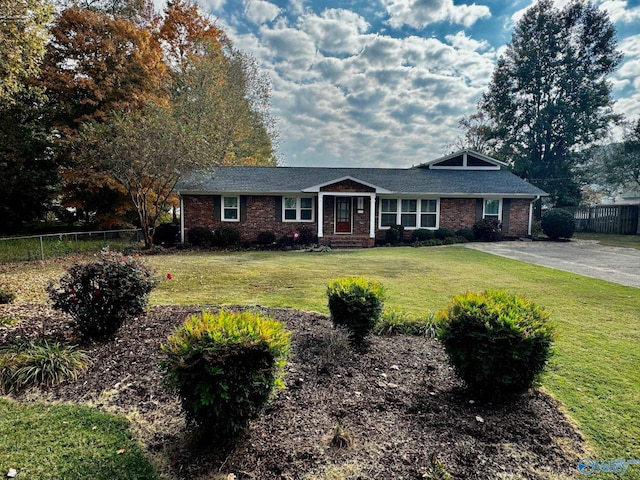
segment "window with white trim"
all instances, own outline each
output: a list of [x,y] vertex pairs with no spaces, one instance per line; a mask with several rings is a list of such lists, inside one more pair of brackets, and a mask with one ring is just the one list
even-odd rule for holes
[[313,197],[283,197],[283,221],[287,222],[288,221],[293,222],[298,221],[302,222],[314,220],[314,201]]
[[381,227],[389,227],[398,224],[397,217],[397,206],[398,202],[397,199],[381,199],[380,214],[380,223]]
[[401,199],[401,219],[400,223],[403,227],[408,228],[413,228],[417,227],[417,206],[418,202],[414,199]]
[[240,221],[240,205],[239,196],[222,196],[222,221]]
[[438,200],[434,199],[421,199],[421,213],[420,222],[421,228],[425,228],[436,229],[438,224]]
[[494,220],[501,221],[501,215],[502,199],[485,199],[484,202],[483,215],[483,219],[490,220]]
[[431,229],[435,229],[438,227],[439,205],[439,199],[389,199],[383,198],[380,202],[380,228],[390,227],[396,225],[401,225],[408,229],[424,228]]

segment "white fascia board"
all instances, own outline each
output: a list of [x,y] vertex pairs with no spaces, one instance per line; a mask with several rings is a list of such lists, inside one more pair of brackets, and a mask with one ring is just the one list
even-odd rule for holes
[[[351,176],[346,176],[338,178],[329,181],[306,188],[302,190],[303,192],[316,193],[320,192],[323,187],[348,180],[350,180],[360,184],[374,189],[376,193],[392,193],[392,192],[384,188],[374,185],[370,183]],[[352,192],[356,194],[361,192]]]

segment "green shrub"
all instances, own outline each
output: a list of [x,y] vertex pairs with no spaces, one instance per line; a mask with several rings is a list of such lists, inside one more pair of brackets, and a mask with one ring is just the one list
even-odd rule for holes
[[57,342],[49,343],[46,339],[34,342],[9,344],[0,347],[0,393],[4,394],[42,385],[49,386],[55,385],[65,380],[75,380],[88,364],[88,357],[75,347],[66,347]]
[[412,233],[412,241],[417,242],[421,242],[429,240],[434,239],[435,237],[434,231],[422,228],[415,230]]
[[235,313],[223,310],[216,314],[207,312],[189,317],[168,339],[168,343],[161,347],[167,358],[160,363],[166,374],[169,387],[178,393],[189,421],[195,423],[201,433],[218,443],[232,442],[247,426],[249,421],[260,413],[275,390],[284,388],[283,369],[289,351],[290,335],[281,323],[252,312]]
[[212,245],[218,247],[224,248],[235,247],[241,244],[241,236],[240,232],[237,228],[230,226],[225,226],[218,227],[213,233],[213,240]]
[[209,248],[214,245],[214,234],[212,230],[206,227],[197,226],[190,228],[187,232],[187,239],[190,244],[196,247]]
[[498,220],[494,219],[483,219],[478,221],[474,224],[472,228],[475,240],[480,241],[500,241],[502,238],[501,228],[501,224]]
[[273,232],[269,231],[263,231],[258,234],[256,241],[259,245],[264,246],[268,246],[274,244],[276,241],[276,236]]
[[464,228],[460,229],[455,232],[455,236],[464,238],[469,242],[470,242],[474,241],[475,237],[474,232],[472,229],[467,228]]
[[434,232],[435,238],[439,240],[444,240],[448,238],[452,238],[455,237],[455,233],[449,229],[445,228],[440,228]]
[[2,286],[0,286],[0,304],[8,304],[12,303],[15,299],[17,295],[6,287]]
[[362,344],[366,336],[372,331],[379,320],[384,306],[385,290],[381,283],[363,278],[348,277],[336,279],[329,283],[327,290],[328,304],[334,326],[341,326],[346,328],[353,343]]
[[385,234],[385,243],[393,245],[397,245],[403,241],[404,233],[404,227],[401,225],[396,225],[389,227]]
[[150,271],[137,257],[123,257],[108,251],[103,251],[95,261],[89,263],[72,265],[61,279],[58,286],[50,285],[48,291],[53,307],[70,315],[73,320],[73,327],[83,336],[92,337],[114,334],[127,319],[143,313],[147,305],[149,295],[155,284]]
[[541,221],[541,227],[546,236],[553,240],[557,240],[563,238],[568,239],[572,237],[575,231],[575,220],[573,215],[569,211],[562,209],[551,209],[543,214]]
[[156,227],[154,234],[153,240],[153,244],[166,247],[173,247],[176,243],[180,230],[180,226],[172,223],[162,223]]
[[548,321],[549,313],[528,300],[506,292],[490,290],[480,294],[470,293],[456,296],[447,309],[437,314],[438,336],[458,376],[465,381],[472,394],[485,399],[498,399],[526,391],[542,371],[550,357],[554,334],[554,326]]

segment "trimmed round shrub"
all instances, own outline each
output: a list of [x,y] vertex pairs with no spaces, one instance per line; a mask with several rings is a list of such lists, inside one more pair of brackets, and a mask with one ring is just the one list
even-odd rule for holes
[[379,282],[363,278],[348,277],[336,279],[329,283],[327,290],[328,304],[333,325],[346,328],[349,333],[350,339],[354,344],[362,344],[366,336],[373,331],[381,316],[384,307],[385,291],[383,285]]
[[206,227],[197,226],[190,228],[187,232],[187,239],[190,244],[197,247],[208,248],[212,246],[214,242],[214,236],[213,231]]
[[439,240],[443,240],[447,238],[450,238],[455,237],[455,233],[449,229],[445,228],[440,228],[434,232],[435,238]]
[[499,399],[522,393],[530,388],[551,357],[555,328],[549,321],[549,313],[528,300],[504,291],[489,290],[483,293],[467,293],[454,297],[448,308],[438,313],[436,319],[439,339],[443,344],[450,363],[455,369],[456,375],[464,381],[473,395],[482,399]]
[[455,232],[455,236],[464,238],[468,241],[470,242],[474,241],[475,237],[474,232],[472,229],[467,228],[464,228],[460,229]]
[[273,245],[276,241],[276,236],[273,232],[269,231],[264,231],[259,233],[256,240],[257,244],[264,246]]
[[387,244],[396,245],[403,241],[404,231],[404,227],[401,225],[396,225],[389,227],[385,234],[385,241]]
[[237,228],[230,226],[222,226],[213,231],[213,245],[217,247],[225,248],[238,246],[241,242],[241,236],[240,232]]
[[84,337],[98,337],[115,333],[126,320],[145,311],[150,293],[155,285],[151,271],[137,257],[124,257],[108,251],[103,251],[94,262],[72,265],[60,280],[58,286],[49,285],[48,292],[54,308],[69,314],[72,318],[72,326]]
[[541,227],[546,236],[553,240],[557,240],[563,238],[568,239],[572,237],[575,231],[575,220],[573,215],[569,211],[562,209],[552,209],[544,213],[541,220]]
[[154,234],[153,240],[153,244],[168,247],[173,247],[176,243],[180,230],[180,226],[172,223],[162,223],[156,227]]
[[166,374],[168,386],[180,395],[182,406],[189,421],[196,425],[202,436],[209,438],[215,443],[231,443],[247,427],[250,420],[258,416],[275,391],[284,387],[284,366],[290,349],[290,335],[282,323],[252,312],[242,312],[238,313],[222,310],[216,314],[204,311],[199,315],[192,315],[168,337],[167,344],[160,347],[167,357],[160,364]]
[[417,242],[421,242],[434,239],[435,237],[434,231],[422,228],[415,230],[412,233],[412,241]]
[[481,219],[474,224],[472,228],[475,240],[480,241],[500,241],[502,238],[501,228],[501,224],[498,220],[494,219]]

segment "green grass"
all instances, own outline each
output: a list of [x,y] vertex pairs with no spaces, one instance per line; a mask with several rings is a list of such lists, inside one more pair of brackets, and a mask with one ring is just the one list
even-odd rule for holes
[[[327,313],[326,286],[333,278],[351,275],[362,276],[381,281],[387,289],[386,306],[404,311],[411,318],[427,318],[430,312],[444,308],[454,295],[467,291],[479,292],[488,289],[507,289],[551,310],[553,320],[558,324],[559,336],[551,368],[543,377],[543,387],[560,401],[587,437],[597,459],[640,458],[640,420],[637,413],[640,400],[640,290],[578,275],[507,259],[460,247],[434,248],[401,247],[319,253],[287,252],[187,253],[146,257],[147,262],[156,269],[159,284],[150,297],[153,304],[238,304],[296,308]],[[0,273],[0,283],[13,287],[19,285],[17,301],[47,301],[40,285],[63,274],[64,262],[46,262],[38,268],[33,263]],[[640,479],[640,466],[630,466],[624,479]],[[36,278],[38,288],[28,287]],[[168,271],[173,275],[171,281],[166,278]]]
[[95,480],[132,479],[141,480],[158,478],[138,447],[130,437],[127,421],[91,408],[67,405],[22,404],[0,399],[0,474],[4,475],[11,467],[18,471],[17,479],[46,480],[50,479],[81,480],[90,479]]
[[11,239],[4,239],[0,240],[0,263],[7,263],[25,261],[41,260],[44,252],[44,259],[58,258],[67,256],[73,254],[81,254],[97,252],[103,248],[108,247],[114,250],[129,247],[140,247],[140,243],[133,243],[127,240],[121,239],[106,240],[102,239],[83,239],[79,240],[67,239],[68,237],[52,236],[50,237],[45,237],[41,246],[39,238]]
[[[173,280],[163,280],[152,295],[152,302],[158,304],[236,304],[299,308],[327,313],[325,288],[332,278],[349,275],[362,276],[381,281],[387,289],[387,306],[400,309],[415,318],[426,318],[429,312],[445,307],[453,295],[466,291],[482,291],[490,288],[507,289],[551,310],[559,331],[556,352],[550,371],[543,377],[543,387],[560,401],[585,434],[599,459],[618,458],[640,458],[640,420],[637,415],[640,396],[640,290],[578,275],[507,259],[460,247],[440,248],[413,248],[409,247],[321,253],[279,252],[208,253],[149,257],[148,261],[161,273],[171,272]],[[640,468],[633,466],[624,478],[640,478]]]
[[634,248],[640,250],[640,235],[625,235],[603,234],[593,233],[579,232],[574,235],[577,239],[588,240],[594,240],[603,245],[621,247]]

